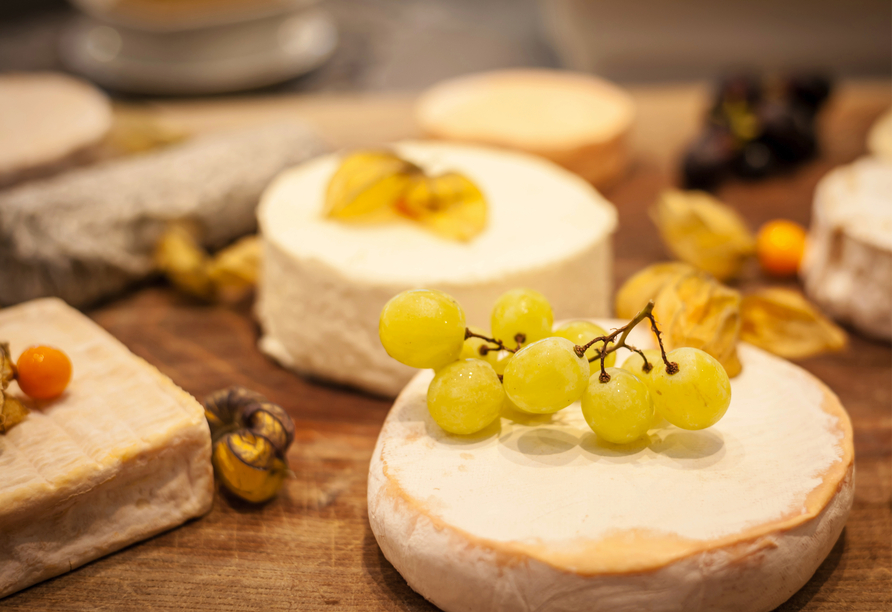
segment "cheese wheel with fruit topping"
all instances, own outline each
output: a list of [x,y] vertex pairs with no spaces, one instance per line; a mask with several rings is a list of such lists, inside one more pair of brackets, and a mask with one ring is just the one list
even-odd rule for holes
[[608,315],[612,286],[611,236],[617,221],[615,208],[585,181],[547,161],[522,154],[448,143],[407,142],[394,145],[393,150],[433,174],[453,170],[464,174],[477,185],[488,201],[488,226],[468,243],[441,238],[414,222],[402,219],[376,224],[347,223],[323,216],[326,188],[342,157],[335,155],[323,157],[282,173],[263,194],[258,213],[264,260],[258,292],[258,314],[263,330],[260,348],[287,367],[317,377],[394,397],[416,371],[388,357],[378,338],[379,315],[386,302],[397,293],[414,288],[440,289],[452,295],[463,306],[468,324],[488,328],[492,306],[501,293],[520,286],[540,290],[550,301],[557,317]]
[[[740,345],[743,373],[731,381],[732,399],[725,417],[708,429],[690,432],[669,426],[650,430],[646,438],[626,445],[603,443],[588,427],[577,403],[553,415],[507,415],[476,435],[448,435],[430,418],[425,397],[433,372],[420,372],[400,394],[383,426],[371,461],[368,488],[369,523],[384,555],[416,591],[446,612],[506,612],[514,610],[616,612],[768,612],[784,602],[807,582],[838,540],[853,502],[854,456],[851,422],[834,394],[805,370],[747,344]],[[629,341],[647,347],[647,325],[634,329]],[[629,352],[621,348],[618,361],[624,361]],[[601,322],[608,329],[622,322]]]

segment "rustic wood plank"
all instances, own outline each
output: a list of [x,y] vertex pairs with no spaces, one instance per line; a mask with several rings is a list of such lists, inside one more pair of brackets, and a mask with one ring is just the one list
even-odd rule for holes
[[[177,295],[158,283],[148,284],[121,299],[92,310],[91,317],[199,399],[214,389],[238,383],[255,389],[281,405],[296,419],[298,436],[288,456],[295,475],[278,498],[257,509],[219,493],[210,515],[3,600],[0,607],[6,610],[175,610],[190,609],[241,610],[433,610],[432,606],[412,591],[381,554],[368,527],[365,501],[367,464],[390,401],[303,379],[272,364],[255,349],[258,331],[248,304],[208,306]],[[843,535],[813,579],[778,610],[797,611],[889,610],[892,605],[892,354],[889,345],[853,336],[845,352],[806,360],[800,363],[834,389],[850,413],[855,431],[857,485],[854,508]],[[825,118],[824,156],[795,173],[758,183],[733,183],[719,194],[738,207],[753,227],[778,215],[807,222],[815,183],[830,167],[850,160],[863,152],[863,137],[871,121],[890,103],[890,91],[873,87],[842,91]],[[646,213],[659,190],[675,182],[670,153],[681,145],[683,132],[667,126],[672,135],[662,138],[651,154],[639,156],[628,177],[607,194],[620,210],[620,228],[615,240],[617,284],[644,265],[667,258]],[[659,90],[643,92],[641,126],[659,126],[663,116],[695,117],[702,90],[668,89],[662,105]],[[753,266],[740,284],[743,290],[766,283]],[[644,146],[647,138],[640,134],[633,137]]]

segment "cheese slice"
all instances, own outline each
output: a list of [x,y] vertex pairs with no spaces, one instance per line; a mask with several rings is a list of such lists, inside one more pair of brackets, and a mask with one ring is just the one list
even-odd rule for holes
[[28,178],[50,174],[82,156],[108,134],[112,124],[112,109],[108,98],[100,91],[88,83],[67,75],[54,73],[13,73],[0,76],[0,143],[0,187]]
[[806,291],[811,298],[836,319],[850,323],[864,333],[887,340],[892,339],[892,158],[867,157],[833,170],[821,180],[816,189],[806,250],[801,272]]
[[627,140],[635,114],[633,101],[627,93],[611,83],[587,74],[541,69],[515,69],[475,74],[446,81],[435,86],[421,96],[416,107],[416,121],[425,134],[438,139],[478,143],[519,150],[542,156],[578,174],[598,187],[605,187],[621,176],[628,162]]
[[649,431],[648,440],[623,446],[603,444],[587,426],[577,403],[549,418],[531,417],[520,423],[506,418],[477,435],[464,438],[443,433],[428,415],[425,396],[432,373],[424,370],[402,391],[385,422],[371,462],[368,489],[369,522],[382,552],[414,589],[445,611],[585,610],[610,612],[621,610],[708,612],[763,612],[774,609],[808,581],[840,535],[853,501],[854,477],[852,429],[846,412],[826,387],[800,368],[744,343],[739,349],[744,372],[732,380],[732,403],[723,420],[707,430],[685,431],[670,426]]
[[57,299],[42,299],[0,311],[0,340],[9,341],[14,356],[36,342],[62,348],[73,362],[73,376],[68,388],[59,399],[38,404],[24,398],[14,382],[8,389],[28,404],[32,410],[25,420],[0,437],[0,598],[209,512],[214,497],[210,437],[202,405],[84,316]]
[[453,295],[463,307],[469,324],[488,328],[492,306],[501,293],[520,286],[539,290],[550,300],[558,317],[579,313],[586,316],[604,316],[608,313],[612,286],[610,237],[616,225],[616,210],[586,182],[548,162],[525,155],[463,145],[413,142],[394,145],[397,152],[433,173],[454,170],[469,176],[488,199],[489,226],[468,244],[441,238],[408,219],[379,224],[352,224],[322,217],[325,189],[341,158],[328,155],[281,174],[263,195],[258,214],[264,257],[258,295],[258,314],[264,331],[259,347],[285,365],[302,372],[394,397],[415,372],[386,355],[378,336],[379,315],[386,302],[398,292],[413,288],[435,288]]

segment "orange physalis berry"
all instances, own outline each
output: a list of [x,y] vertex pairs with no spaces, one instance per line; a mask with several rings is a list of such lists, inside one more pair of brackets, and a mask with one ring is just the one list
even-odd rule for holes
[[67,355],[59,349],[47,346],[34,346],[25,350],[20,356],[16,365],[17,370],[16,377],[19,386],[24,393],[33,398],[42,400],[55,398],[62,394],[67,386],[72,374],[72,365]]
[[804,253],[806,241],[806,232],[803,227],[791,221],[783,220],[774,220],[763,225],[758,232],[756,248],[759,262],[763,270],[769,274],[776,276],[791,276],[797,273]]

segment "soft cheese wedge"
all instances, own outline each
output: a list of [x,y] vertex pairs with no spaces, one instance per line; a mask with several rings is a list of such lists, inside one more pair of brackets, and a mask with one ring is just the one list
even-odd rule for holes
[[[84,316],[57,299],[43,299],[0,311],[0,339],[10,342],[13,356],[35,343],[53,345],[65,351],[73,363],[73,377],[65,393],[56,400],[39,404],[23,399],[32,409],[27,418],[0,438],[0,598],[206,513],[212,505],[213,489],[210,436],[202,405]],[[14,382],[8,390],[22,399]]]
[[807,294],[833,317],[851,324],[865,334],[892,341],[892,158],[870,156],[833,170],[822,179],[816,189],[806,251],[801,272]]
[[476,184],[488,202],[488,223],[483,232],[467,243],[439,237],[405,218],[379,223],[348,223],[323,217],[325,190],[341,159],[338,155],[322,157],[281,174],[263,195],[258,214],[264,252],[257,308],[263,331],[260,348],[285,365],[305,373],[394,397],[416,371],[387,356],[378,337],[379,314],[387,301],[401,291],[414,288],[440,289],[461,302],[469,324],[488,327],[493,304],[503,292],[522,286],[538,290],[550,300],[557,316],[607,316],[611,295],[611,235],[617,223],[614,207],[582,179],[544,160],[525,155],[466,145],[411,142],[394,145],[397,153],[433,174],[457,170]]
[[[826,387],[802,369],[744,343],[739,349],[744,372],[732,380],[732,403],[723,420],[707,430],[685,431],[670,426],[649,431],[649,439],[621,447],[602,443],[587,426],[577,403],[549,418],[503,419],[474,437],[444,434],[427,413],[426,390],[433,374],[422,371],[400,395],[385,422],[371,462],[368,490],[369,523],[383,552],[412,588],[447,612],[530,610],[613,612],[617,610],[708,612],[765,612],[775,608],[806,583],[834,545],[843,528],[853,500],[854,479],[852,429],[847,413]],[[604,322],[608,329],[621,323]]]

